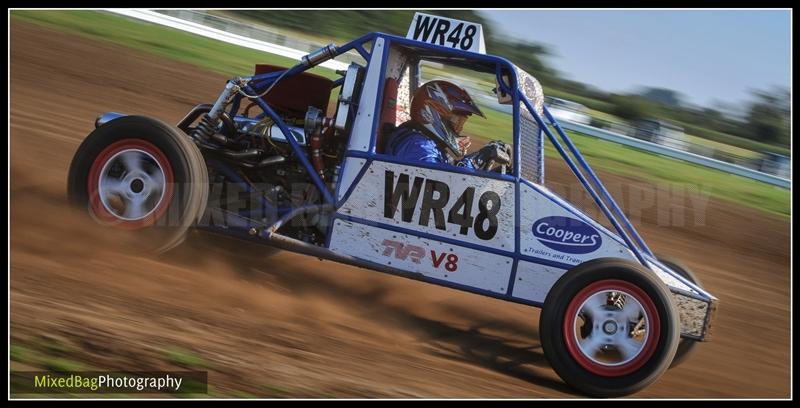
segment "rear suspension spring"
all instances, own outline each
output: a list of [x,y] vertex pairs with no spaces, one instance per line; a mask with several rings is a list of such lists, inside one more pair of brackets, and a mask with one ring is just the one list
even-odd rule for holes
[[198,125],[192,133],[192,137],[198,140],[208,140],[216,133],[216,129],[219,123],[220,119],[225,107],[230,101],[233,95],[237,93],[240,89],[240,87],[235,81],[229,81],[208,113],[203,117]]

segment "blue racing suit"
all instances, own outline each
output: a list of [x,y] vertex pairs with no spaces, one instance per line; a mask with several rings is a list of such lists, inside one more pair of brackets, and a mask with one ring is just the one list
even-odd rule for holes
[[400,125],[391,135],[385,146],[385,153],[406,161],[445,164],[463,167],[469,169],[476,170],[472,160],[464,159],[452,164],[433,140],[412,127]]

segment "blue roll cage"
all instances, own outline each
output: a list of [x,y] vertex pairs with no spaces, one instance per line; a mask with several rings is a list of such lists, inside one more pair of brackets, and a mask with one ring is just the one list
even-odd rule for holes
[[[513,96],[513,136],[514,162],[512,175],[481,174],[483,176],[517,182],[523,180],[520,175],[521,151],[519,124],[519,103],[522,102],[568,166],[612,225],[627,246],[634,254],[640,263],[646,267],[655,256],[571,140],[545,106],[544,111],[545,118],[541,117],[526,96],[519,90],[515,74],[510,76],[510,85],[501,79],[501,71],[516,72],[513,64],[506,59],[498,56],[474,53],[421,42],[383,33],[370,33],[337,48],[336,56],[355,50],[367,61],[367,70],[372,55],[364,46],[382,37],[386,45],[383,49],[382,79],[385,75],[385,63],[392,43],[426,50],[439,55],[466,59],[472,61],[494,64],[497,81],[503,91]],[[325,205],[338,208],[345,200],[336,201],[323,181],[315,171],[303,149],[294,138],[288,136],[287,140],[293,152],[305,169],[323,198]],[[255,95],[267,88],[278,78],[285,78],[305,72],[312,66],[298,65],[285,70],[241,78],[249,83],[242,88],[247,94]],[[348,151],[345,156],[394,161],[392,157],[380,154],[375,151],[380,104],[376,104],[370,144],[368,152]],[[257,97],[254,101],[285,135],[291,134],[285,122],[263,99]],[[214,164],[232,181],[240,185],[246,191],[252,191],[252,186],[224,163],[215,160]],[[282,217],[277,222],[283,224],[293,212],[286,208],[275,208],[262,196],[263,208],[274,211]],[[236,115],[244,95],[236,94],[228,111],[231,116]],[[378,88],[378,101],[382,100],[384,90],[382,82]],[[567,148],[566,150],[548,126],[552,126]],[[343,78],[334,82],[334,87],[342,83]],[[268,228],[265,232],[266,238],[273,232]],[[535,188],[535,184],[528,181],[528,185]],[[568,154],[567,150],[574,155],[575,160]],[[449,167],[448,171],[460,171]],[[416,165],[420,163],[402,163]],[[248,227],[247,222],[241,227]],[[580,169],[586,172],[585,176]]]

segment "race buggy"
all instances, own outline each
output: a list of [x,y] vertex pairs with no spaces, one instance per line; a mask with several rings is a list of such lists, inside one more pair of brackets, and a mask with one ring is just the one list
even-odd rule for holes
[[[672,260],[656,258],[544,104],[542,88],[536,79],[502,57],[485,54],[481,25],[417,13],[406,37],[373,32],[337,48],[333,43],[309,54],[291,69],[257,64],[254,76],[231,78],[214,103],[196,105],[176,127],[148,117],[106,113],[96,118],[95,129],[78,148],[69,170],[68,193],[71,203],[86,208],[95,221],[141,236],[142,247],[162,251],[177,245],[193,227],[262,242],[282,249],[540,308],[540,339],[545,356],[560,377],[576,389],[593,396],[621,396],[641,390],[684,359],[699,341],[707,341],[718,299],[705,291],[691,271]],[[513,149],[511,165],[499,167],[490,162],[478,170],[400,160],[384,151],[385,138],[409,117],[410,97],[421,84],[420,69],[427,64],[490,76],[498,103],[511,106],[512,133]],[[544,186],[544,141],[545,135],[612,225],[606,228]],[[305,71],[347,52],[360,54],[365,63],[352,62],[334,81]]]

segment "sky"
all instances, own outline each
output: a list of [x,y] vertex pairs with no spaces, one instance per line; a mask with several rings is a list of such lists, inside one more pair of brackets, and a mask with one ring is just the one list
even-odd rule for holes
[[480,10],[493,24],[493,29],[500,29],[502,34],[546,45],[555,54],[545,59],[556,69],[569,79],[589,84],[609,92],[635,92],[642,86],[666,88],[680,92],[686,102],[712,108],[718,101],[736,105],[752,100],[750,91],[755,89],[766,90],[778,85],[790,90],[791,56],[791,14],[788,10]]

